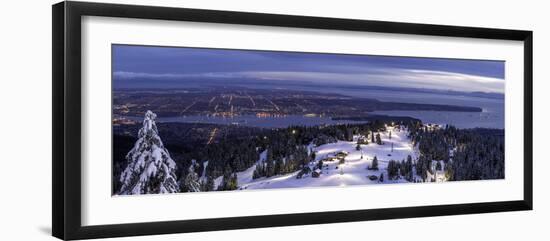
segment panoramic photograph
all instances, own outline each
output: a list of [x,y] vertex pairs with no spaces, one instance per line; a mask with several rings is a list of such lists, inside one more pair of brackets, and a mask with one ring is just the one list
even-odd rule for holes
[[358,185],[405,184],[423,185],[438,182],[505,179],[504,147],[505,61],[484,60],[272,51],[129,45],[113,44],[112,52],[112,195],[126,195],[323,187],[342,187]]

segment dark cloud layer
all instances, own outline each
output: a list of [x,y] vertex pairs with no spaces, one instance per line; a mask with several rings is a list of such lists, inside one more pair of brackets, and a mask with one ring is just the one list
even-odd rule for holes
[[504,92],[504,61],[499,61],[401,57],[356,55],[307,53],[216,49],[158,47],[115,45],[113,49],[113,68],[115,80],[120,79],[126,80],[123,87],[132,87],[132,81],[126,81],[132,79],[139,79],[185,81],[200,79],[247,78],[259,81],[266,80],[277,80],[307,82],[318,84],[370,85],[415,88],[424,88],[463,91]]

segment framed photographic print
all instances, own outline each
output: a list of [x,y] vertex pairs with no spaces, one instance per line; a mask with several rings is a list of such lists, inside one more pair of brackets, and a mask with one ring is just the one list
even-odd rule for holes
[[532,210],[532,31],[526,31],[329,18],[66,1],[53,5],[53,234],[61,240],[235,229],[524,210]]

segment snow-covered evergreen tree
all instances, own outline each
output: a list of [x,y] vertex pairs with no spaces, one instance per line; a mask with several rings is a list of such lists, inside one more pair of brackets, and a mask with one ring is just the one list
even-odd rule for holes
[[212,191],[216,190],[215,185],[214,177],[213,179],[211,176],[207,176],[205,181],[204,177],[200,182],[202,192],[203,191]]
[[171,158],[167,149],[164,148],[162,141],[159,136],[155,122],[156,116],[152,111],[146,111],[143,126],[138,133],[138,139],[133,147],[126,156],[128,164],[126,168],[122,173],[120,179],[122,185],[118,195],[144,194],[165,193],[174,193],[179,192],[179,187],[176,181],[176,164]]
[[378,167],[378,161],[377,156],[374,156],[374,157],[371,164],[367,169],[370,170],[376,170],[380,169]]
[[379,145],[383,145],[381,138],[380,133],[377,133],[376,138],[376,143]]
[[183,180],[182,184],[180,185],[182,189],[188,192],[200,192],[201,190],[201,185],[199,181],[199,177],[197,173],[195,172],[195,168],[199,165],[197,165],[195,160],[192,160],[192,163],[188,169],[188,170],[187,174]]

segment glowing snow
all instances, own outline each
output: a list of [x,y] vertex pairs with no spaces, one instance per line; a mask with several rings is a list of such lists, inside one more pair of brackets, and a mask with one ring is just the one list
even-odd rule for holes
[[[384,173],[384,183],[395,183],[408,182],[404,179],[394,180],[388,180],[388,176],[386,171],[387,165],[390,160],[394,160],[399,161],[406,160],[409,154],[415,160],[417,156],[417,151],[412,145],[408,136],[408,131],[404,129],[400,129],[392,127],[387,127],[387,131],[380,133],[383,145],[379,145],[375,143],[370,143],[367,145],[361,145],[361,150],[356,150],[358,136],[353,137],[355,141],[340,141],[323,145],[316,147],[310,146],[311,149],[316,152],[316,161],[329,157],[333,157],[338,152],[347,152],[348,154],[345,158],[345,163],[341,164],[337,161],[324,161],[320,176],[316,178],[306,175],[300,179],[295,178],[299,171],[289,174],[276,176],[265,178],[252,179],[252,175],[255,169],[255,165],[244,171],[237,173],[239,190],[256,189],[284,188],[297,187],[344,186],[354,185],[379,184],[379,180],[370,180],[368,177],[372,175],[379,176]],[[367,167],[371,165],[375,155],[377,157],[379,170],[367,170]],[[216,186],[221,182],[221,177],[216,178]],[[439,181],[442,173],[436,173]],[[391,130],[391,139],[388,137]],[[391,146],[393,142],[393,152]],[[262,160],[266,160],[263,156]],[[265,155],[263,152],[261,156]]]

